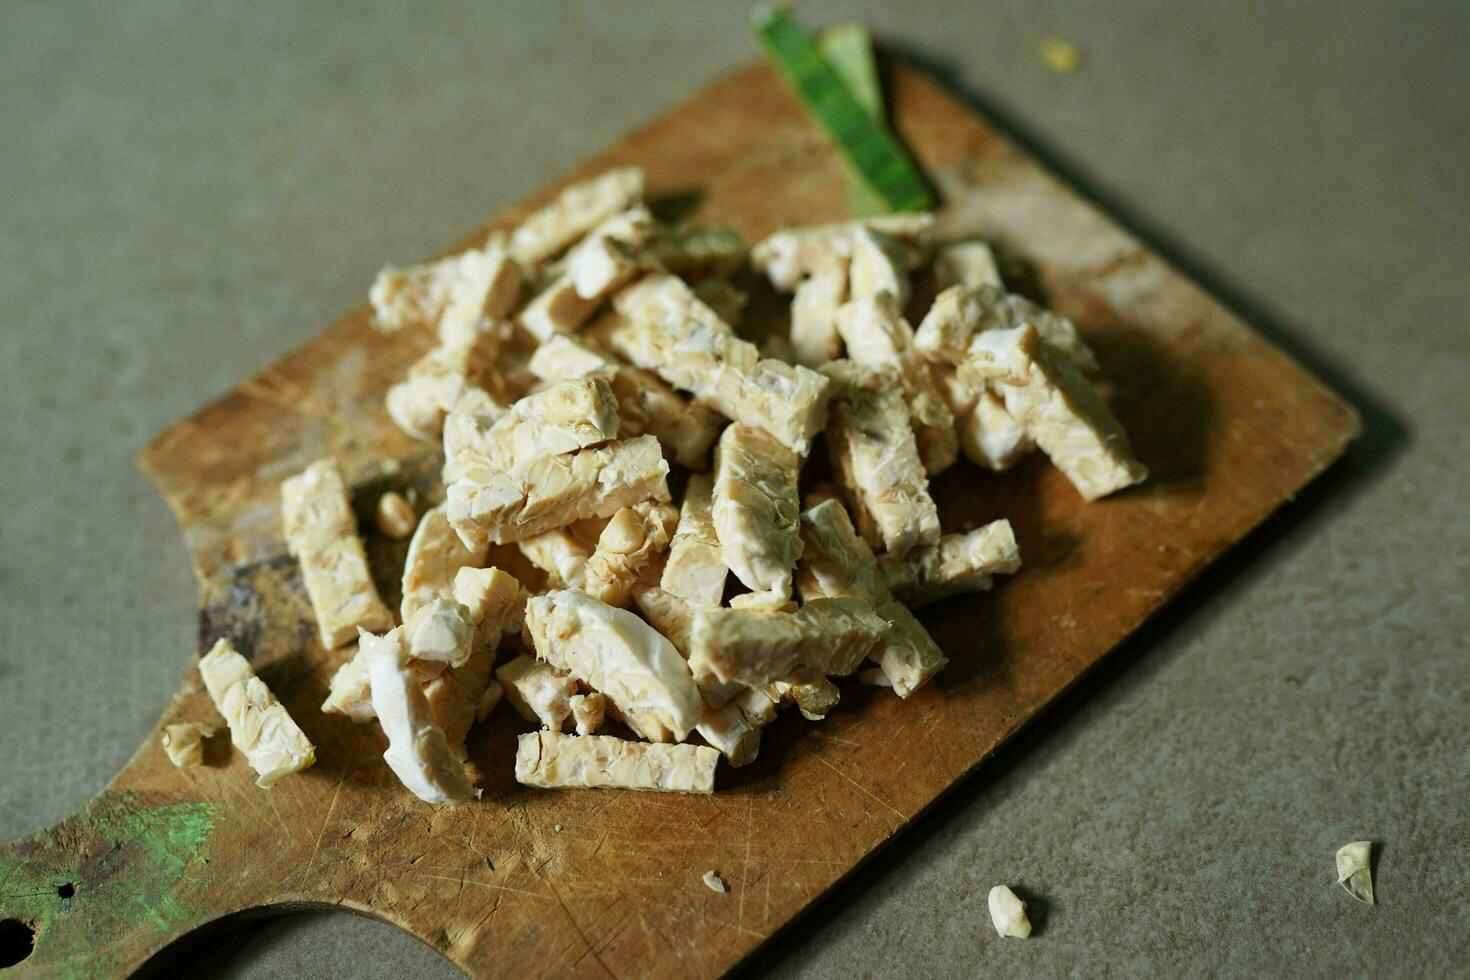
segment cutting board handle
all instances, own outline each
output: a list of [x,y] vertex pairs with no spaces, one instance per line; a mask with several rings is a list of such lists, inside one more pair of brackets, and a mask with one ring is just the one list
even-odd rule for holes
[[109,789],[94,797],[78,813],[30,837],[0,845],[0,976],[127,976],[164,946],[220,916],[219,908],[192,899],[209,873],[204,847],[214,830],[214,810],[208,803],[149,804],[131,794]]

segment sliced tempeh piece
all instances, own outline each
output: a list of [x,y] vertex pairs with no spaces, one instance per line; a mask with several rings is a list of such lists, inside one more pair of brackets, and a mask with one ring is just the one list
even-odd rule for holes
[[334,457],[315,461],[300,474],[283,482],[281,490],[284,531],[289,552],[300,561],[303,580],[312,604],[323,645],[332,650],[345,644],[355,636],[357,628],[388,629],[393,625],[393,616],[380,598],[373,583],[342,474]]
[[411,624],[419,610],[436,599],[452,598],[455,578],[461,568],[478,566],[484,563],[487,549],[482,543],[468,548],[449,524],[446,507],[441,504],[425,512],[411,538],[405,561],[401,592],[400,618],[404,624]]
[[204,740],[213,736],[217,730],[214,725],[194,722],[172,724],[165,726],[161,738],[161,743],[172,765],[181,768],[203,765],[204,760]]
[[656,438],[647,435],[575,453],[541,458],[517,473],[509,473],[484,465],[468,465],[448,488],[448,515],[452,524],[465,542],[512,542],[584,519],[610,516],[623,507],[647,499],[666,501],[669,497],[666,479],[668,467]]
[[528,600],[525,625],[540,658],[606,695],[619,716],[641,736],[651,741],[682,741],[699,722],[702,704],[687,665],[672,643],[635,614],[603,603],[577,590],[561,590]]
[[849,294],[854,299],[868,299],[885,292],[894,297],[900,309],[907,303],[910,293],[909,267],[904,248],[898,241],[869,227],[859,227],[852,232],[851,256],[849,264]]
[[375,314],[374,326],[389,332],[417,324],[441,324],[441,318],[458,321],[482,317],[493,319],[505,316],[517,301],[521,280],[520,271],[499,244],[492,242],[483,249],[473,249],[414,267],[387,267],[379,272],[368,293]]
[[503,687],[506,699],[523,719],[539,723],[553,731],[560,731],[571,712],[570,698],[578,692],[577,683],[571,676],[551,665],[524,653],[495,670],[495,677]]
[[633,742],[611,736],[576,736],[544,731],[519,735],[515,774],[518,783],[543,788],[605,788],[707,794],[712,793],[719,752],[711,747],[686,744],[656,744]]
[[1020,568],[1021,560],[1018,545],[1009,521],[1001,519],[964,534],[945,534],[937,543],[917,548],[903,556],[882,555],[878,560],[880,570],[891,591],[909,607],[918,608],[949,596],[989,589],[994,574],[1012,574]]
[[978,240],[968,240],[945,244],[938,247],[934,262],[936,277],[941,290],[957,285],[972,289],[988,286],[1001,287],[1003,283],[993,251],[986,242]]
[[540,344],[533,353],[528,363],[528,369],[540,380],[548,383],[598,375],[611,378],[623,363],[618,358],[581,338],[559,334]]
[[634,594],[634,600],[643,616],[655,629],[672,643],[679,654],[687,659],[695,612],[699,607],[684,599],[647,582],[641,582]]
[[323,712],[341,714],[358,723],[370,722],[376,718],[371,702],[371,683],[366,659],[358,648],[354,648],[352,655],[338,667],[330,680],[328,696],[320,707]]
[[618,214],[601,223],[569,252],[563,269],[522,311],[518,321],[540,342],[576,331],[614,290],[626,283],[643,267],[642,248],[653,236],[652,218],[642,206]]
[[837,322],[838,310],[847,299],[848,285],[848,271],[846,262],[836,257],[816,270],[796,286],[791,306],[790,341],[798,364],[814,369],[842,355],[842,339]]
[[608,706],[607,698],[599,692],[574,695],[569,699],[569,703],[577,734],[585,736],[595,734],[603,725]]
[[578,533],[583,525],[603,522],[591,520],[548,531],[521,540],[515,544],[528,560],[547,574],[548,582],[552,588],[582,588],[586,581],[586,569],[595,545],[586,543]]
[[315,762],[315,748],[267,686],[256,675],[248,661],[235,650],[230,640],[221,638],[198,663],[200,675],[214,705],[228,725],[232,742],[258,774],[257,785],[266,789],[285,776],[305,769]]
[[525,266],[534,267],[560,253],[602,222],[638,203],[643,197],[644,179],[642,170],[636,167],[624,167],[610,170],[594,178],[568,186],[552,202],[527,216],[510,236],[508,248],[512,257]]
[[414,616],[404,624],[407,644],[415,667],[424,673],[436,674],[445,668],[461,666],[468,661],[473,648],[474,624],[465,608],[452,598],[436,597],[416,610]]
[[606,523],[586,564],[584,592],[601,601],[616,606],[627,606],[641,576],[668,547],[679,514],[670,504],[645,501],[620,510]]
[[765,274],[775,288],[787,292],[793,290],[801,279],[835,258],[846,259],[851,257],[853,248],[853,232],[861,228],[876,231],[902,244],[909,268],[916,266],[927,252],[935,216],[927,213],[885,215],[849,222],[781,230],[754,245],[750,255],[752,266]]
[[754,591],[772,593],[779,601],[790,597],[792,570],[800,556],[798,479],[800,459],[763,430],[736,423],[725,429],[716,451],[712,498],[712,518],[723,561],[743,584]]
[[463,459],[474,453],[482,465],[502,470],[519,471],[541,458],[575,452],[617,438],[619,430],[617,403],[605,379],[595,376],[558,382],[543,390],[527,395],[516,402],[461,453]]
[[706,705],[696,732],[724,756],[733,767],[740,767],[755,761],[758,755],[760,740],[760,726],[752,723],[735,703],[727,703],[719,708],[712,708]]
[[811,572],[801,580],[815,585],[815,595],[804,597],[855,595],[872,603],[877,613],[891,624],[889,631],[869,655],[878,663],[888,683],[900,697],[906,698],[947,665],[946,657],[917,618],[892,593],[868,544],[857,534],[843,506],[835,500],[828,500],[803,512],[804,570]]
[[464,664],[451,667],[424,684],[424,692],[435,722],[443,728],[448,746],[458,756],[463,757],[465,739],[494,684],[494,698],[500,697],[499,685],[492,680],[491,675],[499,645],[504,635],[520,631],[526,594],[514,577],[498,568],[462,568],[454,579],[454,599],[467,613],[474,626],[470,655]]
[[901,555],[917,545],[937,542],[940,531],[938,514],[909,421],[902,386],[895,368],[857,365],[849,361],[838,361],[824,367],[824,373],[835,382],[827,441],[833,464],[865,540],[874,548]]
[[626,321],[610,333],[609,341],[617,351],[638,366],[654,370],[667,382],[692,394],[735,421],[762,428],[802,456],[809,451],[811,441],[825,423],[828,385],[822,376],[803,367],[761,357],[756,346],[737,337],[733,329],[696,298],[682,282],[671,276],[649,276],[620,293],[614,303]]
[[402,784],[422,800],[435,804],[446,803],[454,805],[466,802],[478,795],[459,760],[451,749],[443,729],[436,724],[423,690],[421,675],[410,666],[410,655],[401,626],[380,637],[360,631],[359,648],[369,669],[373,709],[389,742],[383,758]]
[[445,418],[443,426],[443,441],[445,460],[443,479],[446,485],[455,480],[462,469],[476,463],[481,458],[478,449],[490,428],[508,411],[507,407],[481,388],[470,388],[463,393]]
[[660,584],[664,591],[693,603],[710,606],[718,606],[723,597],[728,571],[721,549],[713,518],[713,476],[709,474],[694,474],[688,481]]
[[888,631],[888,623],[863,599],[845,596],[813,599],[794,612],[747,609],[700,609],[696,614],[691,641],[690,668],[698,680],[738,681],[752,687],[787,680],[801,672],[843,675],[851,673]]
[[654,435],[675,462],[688,468],[699,470],[707,467],[709,450],[725,421],[716,411],[699,402],[690,402],[651,371],[633,366],[577,338],[558,336],[539,347],[531,359],[530,370],[545,382],[597,374],[607,378],[617,401],[621,433],[625,438],[646,433]]
[[1032,323],[1010,330],[986,331],[972,346],[972,355],[961,370],[998,383],[1006,408],[1088,502],[1146,480],[1148,469],[1134,457],[1123,428],[1089,382],[1071,360],[1046,343]]
[[970,358],[973,345],[987,332],[1014,328],[1031,323],[1044,339],[1067,357],[1083,374],[1092,375],[1100,369],[1096,357],[1071,321],[999,286],[988,285],[975,288],[954,285],[937,296],[915,334],[915,346],[928,358],[962,366]]
[[917,446],[927,474],[934,476],[951,466],[958,456],[958,438],[955,428],[955,416],[929,365],[914,348],[913,330],[903,318],[891,292],[879,293],[850,301],[838,313],[837,323],[850,360],[857,364],[872,366],[893,365],[897,370],[907,404]]
[[447,416],[461,399],[476,386],[473,379],[479,374],[469,347],[441,346],[431,350],[410,366],[405,380],[391,385],[385,397],[386,411],[394,423],[407,434],[422,441],[433,442],[442,431]]

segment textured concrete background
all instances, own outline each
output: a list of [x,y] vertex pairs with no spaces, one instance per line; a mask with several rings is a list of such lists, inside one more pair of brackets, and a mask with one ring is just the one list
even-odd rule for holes
[[[857,14],[910,56],[936,67],[1062,173],[1347,394],[1365,412],[1368,434],[1349,459],[1226,561],[1056,709],[757,960],[757,969],[811,976],[1030,974],[1452,974],[1470,969],[1470,690],[1467,528],[1470,259],[1470,6],[1450,0],[1404,4],[1088,3],[986,2],[805,3],[809,23]],[[79,5],[0,4],[0,723],[0,839],[31,832],[79,807],[134,751],[193,655],[194,587],[170,515],[131,463],[150,436],[299,344],[360,300],[380,263],[425,257],[600,146],[756,52],[743,27],[744,4],[320,4],[146,3]],[[434,952],[376,922],[323,913],[236,929],[200,969],[223,976],[453,975]],[[1356,907],[1331,883],[1334,848],[1362,836],[1378,841],[1379,907]],[[997,941],[983,909],[987,887],[1002,880],[1021,886],[1041,915],[1036,939]],[[1086,51],[1076,75],[1050,74],[1036,52],[1045,35],[1067,37]]]

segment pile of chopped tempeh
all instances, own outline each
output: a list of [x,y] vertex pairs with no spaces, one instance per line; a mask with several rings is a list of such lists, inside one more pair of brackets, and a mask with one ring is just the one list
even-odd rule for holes
[[[999,471],[1039,447],[1089,501],[1143,480],[1146,472],[1090,381],[1098,361],[1069,321],[1005,290],[988,246],[975,241],[933,246],[931,215],[902,215],[777,232],[754,247],[748,261],[792,299],[789,337],[764,352],[736,332],[745,297],[728,279],[748,259],[737,235],[659,225],[643,204],[643,173],[627,167],[570,187],[508,234],[494,233],[484,247],[411,269],[384,269],[369,293],[380,329],[433,328],[439,341],[386,395],[390,418],[412,437],[444,444],[444,502],[415,518],[396,618],[376,594],[340,469],[328,458],[283,484],[283,525],[328,648],[359,644],[334,677],[323,710],[380,724],[389,744],[384,759],[406,787],[426,802],[461,803],[478,795],[465,768],[467,732],[503,698],[541,730],[520,736],[515,778],[528,785],[712,792],[719,755],[738,767],[756,758],[761,730],[787,704],[818,720],[839,700],[832,678],[853,675],[908,698],[947,662],[911,608],[989,585],[1021,563],[1008,521],[945,535],[928,481],[959,458]],[[245,662],[224,641],[200,664],[206,685],[263,785],[312,763],[315,749]],[[915,331],[903,317],[913,271],[932,261],[942,290]],[[837,485],[800,486],[803,461],[823,434]],[[395,493],[378,506],[384,533],[406,537],[416,515]],[[670,462],[688,476],[676,508],[669,489]],[[540,578],[521,582],[498,566],[518,564]]]

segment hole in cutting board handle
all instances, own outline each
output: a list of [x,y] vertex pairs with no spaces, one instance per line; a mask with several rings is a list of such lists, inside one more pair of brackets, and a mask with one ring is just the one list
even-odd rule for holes
[[9,918],[0,920],[0,970],[19,964],[30,956],[34,948],[35,930],[30,924],[20,919]]

